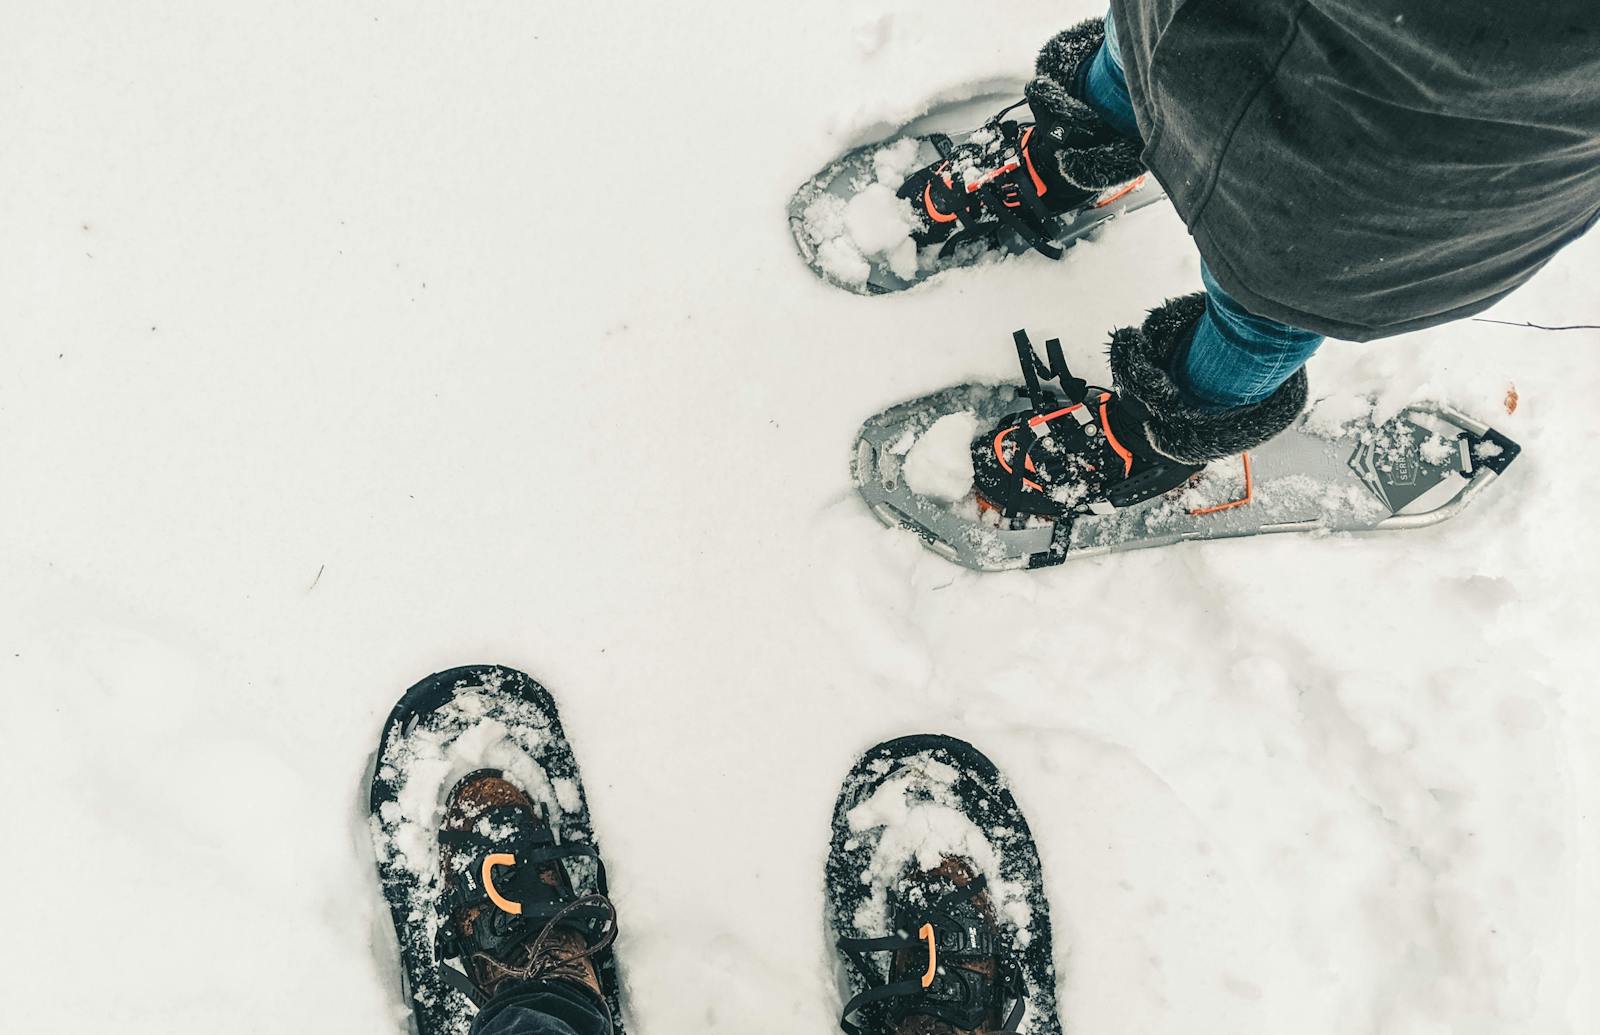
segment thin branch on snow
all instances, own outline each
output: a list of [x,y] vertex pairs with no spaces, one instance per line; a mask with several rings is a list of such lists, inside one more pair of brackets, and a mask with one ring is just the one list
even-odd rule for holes
[[1473,322],[1478,322],[1551,331],[1579,330],[1583,329],[1600,330],[1600,325],[1592,324],[1570,325],[1560,325],[1556,326],[1536,324],[1529,322],[1519,322],[1507,321],[1484,318],[1472,318]]

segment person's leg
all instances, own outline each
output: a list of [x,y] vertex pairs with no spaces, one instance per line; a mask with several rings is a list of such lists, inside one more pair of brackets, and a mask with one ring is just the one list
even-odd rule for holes
[[[1251,314],[1224,292],[1202,262],[1202,278],[1207,294],[1206,310],[1195,329],[1189,348],[1183,352],[1174,375],[1180,389],[1189,396],[1191,403],[1204,409],[1219,410],[1258,402],[1268,397],[1307,361],[1323,340],[1320,335]],[[1113,21],[1108,10],[1103,42],[1092,58],[1086,60],[1069,89],[1093,109],[1114,131],[1134,139],[1140,139]]]
[[511,989],[499,994],[481,1010],[474,1020],[470,1035],[611,1035],[613,1030],[609,1012],[595,997],[558,982],[538,982]]
[[1197,324],[1189,346],[1175,371],[1179,385],[1202,408],[1219,410],[1256,403],[1268,397],[1306,362],[1324,340],[1321,335],[1250,314],[1216,283],[1208,267],[1202,261],[1201,276],[1207,295],[1205,314]]
[[1077,83],[1070,84],[1069,88],[1094,110],[1115,131],[1125,136],[1136,139],[1140,138],[1118,45],[1114,21],[1108,9],[1105,19],[1105,34],[1103,42],[1093,59],[1084,64]]
[[[1202,261],[1202,280],[1207,293],[1206,310],[1176,371],[1179,386],[1201,407],[1219,410],[1258,402],[1268,397],[1307,361],[1324,339],[1320,335],[1251,314],[1222,290]],[[1138,131],[1118,46],[1114,21],[1108,10],[1104,42],[1092,60],[1086,62],[1074,91],[1117,132],[1137,138]]]

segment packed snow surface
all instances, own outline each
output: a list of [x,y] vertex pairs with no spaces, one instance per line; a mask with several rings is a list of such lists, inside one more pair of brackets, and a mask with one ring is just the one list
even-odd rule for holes
[[[1073,370],[1102,381],[1107,333],[1200,283],[1193,246],[1165,203],[1122,218],[1054,264],[1033,254],[944,275],[905,295],[866,299],[821,282],[796,254],[784,207],[799,184],[849,148],[884,139],[930,104],[1026,79],[1038,45],[1097,6],[880,0],[751,5],[310,3],[219,5],[63,2],[11,6],[0,41],[6,147],[0,150],[0,648],[0,800],[12,849],[0,864],[6,1031],[150,1033],[403,1031],[398,974],[360,802],[384,715],[427,672],[482,661],[523,668],[553,691],[576,752],[621,917],[618,949],[634,1033],[833,1032],[839,1005],[823,924],[822,870],[838,783],[864,748],[910,731],[970,739],[1005,771],[1038,841],[1050,899],[1063,1022],[1071,1032],[1161,1035],[1586,1035],[1600,1029],[1600,853],[1593,631],[1600,623],[1593,401],[1600,392],[1600,334],[1467,322],[1374,343],[1327,342],[1309,369],[1317,399],[1377,399],[1378,416],[1433,398],[1494,424],[1526,450],[1499,485],[1455,521],[1404,535],[1267,538],[1182,546],[997,577],[960,571],[868,514],[849,485],[848,450],[862,419],[950,384],[1014,378],[1013,329],[1063,338]],[[1555,326],[1595,323],[1600,236],[1591,234],[1485,317]]]

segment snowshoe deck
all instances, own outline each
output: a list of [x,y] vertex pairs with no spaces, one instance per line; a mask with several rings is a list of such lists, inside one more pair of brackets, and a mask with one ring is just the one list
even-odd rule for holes
[[[893,196],[910,171],[936,163],[941,157],[931,136],[942,133],[958,144],[970,139],[986,118],[1017,98],[1014,94],[989,94],[941,107],[910,123],[887,139],[851,150],[818,173],[798,190],[788,205],[790,226],[802,257],[819,278],[858,294],[881,294],[901,291],[944,271],[1026,252],[1033,246],[1016,233],[1000,231],[1000,248],[954,242],[917,249],[909,237],[884,236],[881,225],[897,201]],[[1083,206],[1055,216],[1051,244],[1064,248],[1116,216],[1162,200],[1166,195],[1148,174],[1133,183],[1104,192]],[[851,212],[852,204],[867,210]]]
[[[437,836],[445,798],[463,775],[483,767],[502,769],[543,809],[551,828],[561,842],[595,842],[578,767],[566,740],[554,702],[545,689],[523,673],[495,666],[469,666],[433,674],[408,690],[387,718],[372,769],[369,794],[370,830],[382,891],[390,910],[402,964],[403,989],[411,1009],[410,1028],[416,1035],[466,1035],[476,1010],[465,995],[447,986],[439,975],[434,946],[442,891]],[[606,955],[597,968],[618,1035],[623,1034],[614,957]],[[597,871],[591,861],[579,858],[567,864],[577,895],[595,892]]]
[[[891,837],[890,823],[908,808],[930,806],[955,812],[969,822],[986,858],[974,860],[983,874],[1000,923],[1000,939],[1015,949],[1013,959],[1020,972],[1024,1009],[1018,1029],[1028,1035],[1060,1035],[1050,919],[1039,857],[1030,829],[1005,780],[988,758],[965,741],[942,735],[912,735],[881,744],[866,752],[847,775],[833,813],[833,832],[826,870],[828,921],[837,938],[878,939],[893,933],[886,903],[889,882],[898,881],[914,857],[897,858],[905,840]],[[887,981],[887,970],[865,978],[844,948],[838,948],[838,961],[851,997]],[[877,1029],[885,1002],[862,1012],[869,1032]],[[951,824],[941,821],[937,827],[948,832]],[[936,852],[954,846],[933,846]]]
[[906,483],[906,459],[922,435],[942,416],[971,412],[981,431],[1031,406],[1026,393],[1014,386],[963,385],[901,404],[869,420],[860,432],[852,459],[854,482],[876,517],[886,525],[914,530],[928,547],[953,562],[983,572],[1051,566],[1072,559],[1184,542],[1286,532],[1405,530],[1434,524],[1458,514],[1510,464],[1521,448],[1491,428],[1459,413],[1429,404],[1412,405],[1388,422],[1355,421],[1328,435],[1303,421],[1250,453],[1211,464],[1189,487],[1106,515],[1079,515],[1058,521],[1045,518],[1013,519],[982,511],[974,494],[952,501],[919,494]]

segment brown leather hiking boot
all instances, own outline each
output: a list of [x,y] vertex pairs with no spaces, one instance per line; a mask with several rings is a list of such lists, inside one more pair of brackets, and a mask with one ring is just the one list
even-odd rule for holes
[[[447,801],[440,836],[446,910],[436,953],[444,979],[481,1006],[511,984],[533,981],[560,981],[583,989],[604,1001],[594,961],[608,950],[616,934],[615,910],[603,893],[577,898],[563,860],[581,856],[594,857],[593,849],[581,843],[560,845],[533,801],[496,769],[471,772],[454,787]],[[460,960],[461,971],[445,965],[452,958]]]
[[[966,858],[945,856],[933,871],[912,867],[889,893],[895,934],[881,939],[840,939],[839,947],[864,959],[864,953],[892,951],[885,984],[857,995],[845,1008],[845,1031],[891,1035],[1003,1035],[1014,1032],[1022,1012],[1021,976],[1000,928],[984,878]],[[860,1026],[849,1020],[859,1012],[866,1021],[875,1014],[876,1020]]]
[[[968,860],[945,855],[938,867],[931,871],[914,869],[905,876],[903,885],[908,900],[926,903],[936,901],[941,893],[968,888],[978,876]],[[997,997],[975,1027],[959,1027],[940,1017],[916,1012],[907,1013],[893,1029],[895,1035],[990,1035],[1000,1029],[1000,1003]],[[947,953],[942,965],[968,970],[992,985],[999,971],[999,960],[996,954],[979,955]],[[928,951],[920,945],[903,949],[896,953],[890,968],[890,982],[926,973],[930,957]],[[977,891],[968,901],[991,935],[997,930],[993,907],[987,891]]]

